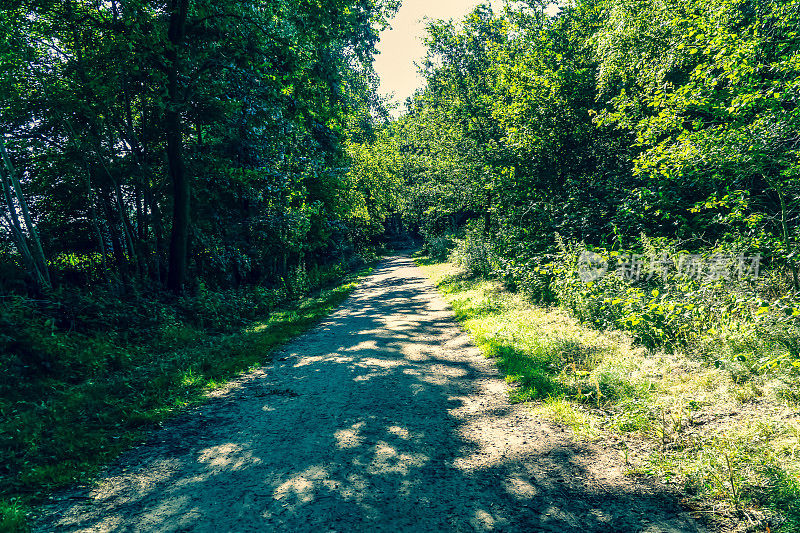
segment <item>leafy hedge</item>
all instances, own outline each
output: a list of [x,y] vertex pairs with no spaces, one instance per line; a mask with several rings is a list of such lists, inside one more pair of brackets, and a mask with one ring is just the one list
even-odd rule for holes
[[[747,375],[779,370],[789,376],[796,376],[800,367],[800,296],[792,294],[788,275],[778,270],[764,270],[759,277],[730,277],[688,276],[677,268],[680,256],[689,253],[668,241],[642,238],[639,247],[631,250],[589,247],[581,243],[559,240],[555,253],[531,258],[508,258],[497,244],[478,236],[475,231],[468,230],[464,238],[457,241],[452,258],[473,274],[500,278],[507,287],[521,291],[534,301],[560,304],[581,321],[601,329],[617,329],[629,332],[638,343],[650,349],[689,350],[709,359],[712,364],[726,368],[745,379]],[[658,273],[644,273],[636,279],[615,266],[630,257],[667,258],[673,262]],[[603,275],[587,280],[580,258],[588,253],[609,267]],[[708,264],[714,257],[735,256],[734,251],[719,248],[699,251],[694,254]]]
[[[62,290],[38,300],[19,296],[4,297],[0,306],[0,447],[5,453],[0,469],[0,529],[24,529],[25,506],[50,490],[90,476],[98,466],[138,439],[142,430],[162,420],[174,410],[201,400],[204,391],[257,363],[262,363],[274,346],[301,332],[345,298],[354,284],[347,281],[348,266],[339,264],[296,270],[277,287],[253,287],[216,292],[201,287],[194,295],[177,298],[160,293],[139,293],[122,300],[111,293]],[[307,298],[310,293],[323,289],[318,297]]]

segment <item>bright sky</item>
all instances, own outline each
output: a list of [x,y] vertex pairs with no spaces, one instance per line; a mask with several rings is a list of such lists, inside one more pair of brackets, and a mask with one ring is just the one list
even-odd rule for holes
[[403,103],[423,82],[414,64],[424,58],[425,48],[422,42],[425,27],[424,18],[439,19],[461,19],[477,5],[481,3],[490,3],[496,12],[502,12],[503,0],[403,0],[397,15],[391,21],[391,27],[382,33],[377,47],[380,53],[375,60],[375,68],[381,79],[380,93],[384,95],[395,94],[394,101],[402,105],[394,114],[404,110]]
[[[439,19],[461,19],[477,5],[486,0],[404,0],[396,15],[391,21],[391,28],[383,31],[377,47],[380,53],[375,60],[375,68],[381,80],[380,92],[384,95],[395,94],[394,101],[401,104],[418,88],[422,86],[423,82],[413,62],[419,62],[425,57],[425,47],[422,42],[425,31],[424,18]],[[502,8],[502,1],[492,0],[492,8],[499,12]],[[395,112],[404,110],[403,106]]]

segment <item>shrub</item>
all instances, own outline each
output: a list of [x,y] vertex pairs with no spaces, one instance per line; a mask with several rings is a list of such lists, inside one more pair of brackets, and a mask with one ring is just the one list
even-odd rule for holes
[[426,238],[423,245],[423,249],[428,256],[434,260],[439,261],[443,261],[447,259],[454,245],[452,236],[445,234]]
[[556,303],[556,296],[553,290],[553,283],[554,279],[551,271],[547,266],[551,260],[550,256],[539,256],[528,259],[524,258],[508,257],[502,256],[498,258],[499,268],[499,276],[508,290],[521,292],[531,301],[542,304]]
[[308,293],[311,287],[307,269],[305,263],[301,263],[290,270],[289,274],[285,280],[286,290],[290,298],[295,299],[300,297]]
[[[538,268],[550,276],[552,292],[559,303],[580,320],[600,328],[620,329],[630,332],[638,342],[648,348],[687,349],[707,358],[717,367],[723,367],[736,376],[737,382],[747,379],[747,375],[761,373],[770,369],[795,372],[800,365],[800,300],[790,295],[766,301],[763,294],[774,294],[776,280],[769,276],[757,279],[713,279],[709,277],[688,277],[671,268],[661,274],[628,280],[620,271],[611,271],[600,277],[588,281],[579,259],[584,253],[592,253],[603,262],[607,261],[611,264],[620,257],[629,257],[631,253],[601,248],[589,248],[583,244],[560,242],[559,251],[551,262]],[[655,257],[677,257],[676,247],[667,245],[656,246],[645,238],[645,253]],[[707,261],[720,250],[712,249],[703,251],[702,257]]]
[[485,276],[492,276],[496,274],[499,266],[499,258],[494,245],[488,237],[477,227],[471,227],[466,230],[464,239],[457,239],[452,255],[453,260],[474,275]]

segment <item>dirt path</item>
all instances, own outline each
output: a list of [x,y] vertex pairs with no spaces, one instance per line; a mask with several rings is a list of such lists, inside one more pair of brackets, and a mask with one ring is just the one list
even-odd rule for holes
[[409,258],[388,258],[328,320],[277,352],[273,363],[217,392],[209,403],[192,411],[155,434],[149,443],[125,454],[90,491],[62,495],[44,509],[36,531],[273,531],[308,532],[415,531],[697,531],[695,524],[679,510],[672,495],[621,476],[617,453],[572,444],[564,432],[533,417],[525,406],[508,404],[506,384],[453,320],[451,311]]

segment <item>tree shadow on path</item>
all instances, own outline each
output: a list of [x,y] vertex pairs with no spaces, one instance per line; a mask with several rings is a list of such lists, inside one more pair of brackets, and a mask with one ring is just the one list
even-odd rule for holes
[[506,384],[454,321],[450,310],[407,257],[386,259],[337,311],[320,325],[274,354],[274,362],[215,393],[209,403],[184,415],[153,436],[149,443],[125,454],[90,491],[77,500],[67,498],[45,507],[36,528],[44,531],[696,531],[696,526],[681,512],[672,495],[613,473],[598,475],[596,466],[610,461],[593,448],[573,445],[562,432],[534,418],[524,406],[509,404]]

